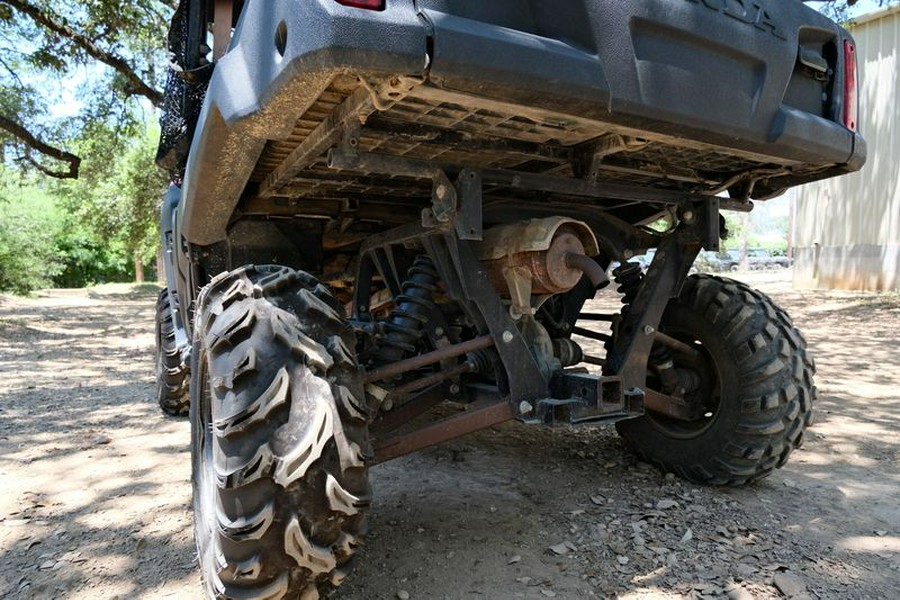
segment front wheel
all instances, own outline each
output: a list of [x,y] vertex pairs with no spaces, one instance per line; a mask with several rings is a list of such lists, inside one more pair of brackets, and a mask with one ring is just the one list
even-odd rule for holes
[[361,375],[354,353],[355,340],[331,294],[310,275],[282,267],[250,265],[216,278],[200,293],[192,357],[191,408],[195,539],[208,598],[274,599],[287,598],[313,600],[340,583],[361,540],[370,497],[366,459],[368,450],[367,417]]
[[[805,429],[811,424],[816,390],[813,381],[814,365],[807,353],[805,341],[786,313],[765,295],[737,281],[708,275],[694,275],[689,277],[679,298],[670,302],[661,320],[660,331],[693,347],[693,355],[672,351],[671,357],[687,403],[696,408],[697,420],[685,421],[650,413],[642,417],[617,423],[617,430],[639,457],[661,468],[698,483],[738,485],[760,479],[785,464],[791,452],[801,444]],[[648,387],[660,391],[661,381],[652,368],[648,372]],[[660,354],[656,346],[650,356]]]

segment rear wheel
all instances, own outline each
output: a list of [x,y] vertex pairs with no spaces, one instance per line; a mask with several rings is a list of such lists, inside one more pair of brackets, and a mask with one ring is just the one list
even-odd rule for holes
[[310,275],[285,268],[248,266],[214,279],[200,296],[195,330],[191,411],[195,538],[209,598],[317,598],[341,582],[363,533],[370,495],[365,457],[368,451],[368,412],[363,402],[362,376],[354,355],[355,340],[331,294]]
[[170,301],[169,292],[163,288],[158,297],[156,307],[156,345],[157,361],[156,368],[157,390],[157,400],[160,407],[165,413],[174,416],[188,415],[189,405],[188,380],[189,376],[188,367],[182,358],[181,351],[176,342],[174,321]]
[[[661,320],[660,331],[691,346],[697,351],[694,355],[672,351],[671,358],[685,390],[684,401],[696,408],[697,420],[685,421],[650,413],[637,419],[619,422],[616,428],[638,456],[664,470],[673,472],[691,481],[710,484],[742,484],[762,478],[785,464],[791,452],[801,444],[805,429],[812,421],[812,406],[817,391],[813,383],[814,364],[807,354],[805,341],[786,313],[766,296],[737,281],[706,275],[694,275],[689,277],[679,298],[670,302]],[[647,387],[660,391],[661,383],[650,369]]]

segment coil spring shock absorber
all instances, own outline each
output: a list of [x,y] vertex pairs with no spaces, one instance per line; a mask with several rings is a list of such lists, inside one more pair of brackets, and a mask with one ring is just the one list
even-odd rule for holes
[[[628,314],[631,303],[635,300],[644,276],[640,264],[631,262],[622,262],[619,267],[615,268],[612,273],[614,279],[617,285],[617,290],[622,296],[621,301],[623,306],[620,314],[614,317],[610,325],[612,337],[603,343],[608,357],[620,328],[623,318]],[[604,368],[605,373],[609,373],[607,364]]]
[[627,306],[631,304],[635,299],[644,276],[641,268],[638,263],[628,262],[624,262],[620,266],[613,270],[613,276],[618,286],[618,292],[622,294],[622,303]]
[[655,343],[653,346],[649,355],[649,362],[654,368],[660,379],[662,385],[662,389],[665,393],[670,394],[677,391],[680,386],[680,382],[671,353],[667,347],[659,343]]
[[402,284],[402,293],[396,298],[396,305],[384,326],[387,335],[380,341],[377,361],[383,363],[394,362],[414,353],[430,311],[434,308],[433,294],[437,289],[438,275],[431,259],[425,255],[419,255],[408,272],[408,279]]

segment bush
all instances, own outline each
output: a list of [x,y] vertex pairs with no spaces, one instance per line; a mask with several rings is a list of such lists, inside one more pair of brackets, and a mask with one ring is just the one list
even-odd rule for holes
[[0,193],[0,290],[23,294],[52,285],[55,277],[62,273],[64,267],[56,251],[56,240],[62,229],[59,212],[52,199],[35,187],[14,188],[5,181]]

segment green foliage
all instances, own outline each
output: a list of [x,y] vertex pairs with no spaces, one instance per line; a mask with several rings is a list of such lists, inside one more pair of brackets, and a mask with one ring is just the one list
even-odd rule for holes
[[21,180],[13,174],[2,172],[0,192],[0,290],[24,294],[41,287],[49,286],[64,268],[55,251],[55,242],[62,229],[60,214],[50,197],[32,182]]
[[158,203],[165,189],[166,179],[153,162],[156,135],[122,135],[122,130],[103,124],[90,126],[87,135],[72,144],[87,157],[80,180],[63,182],[41,180],[0,167],[0,290],[24,293],[43,287],[80,287],[100,283],[134,280],[134,256],[153,259],[158,247]]
[[158,231],[158,204],[165,190],[167,180],[164,174],[153,162],[158,133],[139,137],[123,138],[116,129],[96,123],[90,130],[91,135],[78,141],[78,150],[85,158],[80,178],[75,181],[59,184],[59,195],[66,210],[83,227],[117,247],[130,259],[135,254],[144,257],[154,257],[159,244]]
[[84,287],[101,283],[133,280],[132,265],[124,248],[116,242],[109,243],[92,232],[81,224],[72,222],[69,218],[70,225],[56,240],[56,256],[63,266],[62,272],[53,278],[53,285],[57,287]]
[[[0,117],[21,126],[36,138],[59,149],[67,149],[67,142],[80,135],[96,121],[134,126],[137,102],[129,100],[142,97],[157,105],[168,63],[165,47],[167,26],[176,2],[165,0],[139,0],[124,3],[106,0],[0,0],[0,21],[3,31],[0,47]],[[58,170],[59,157],[52,158],[43,150],[11,132],[0,128],[0,159],[5,159],[8,166]]]

